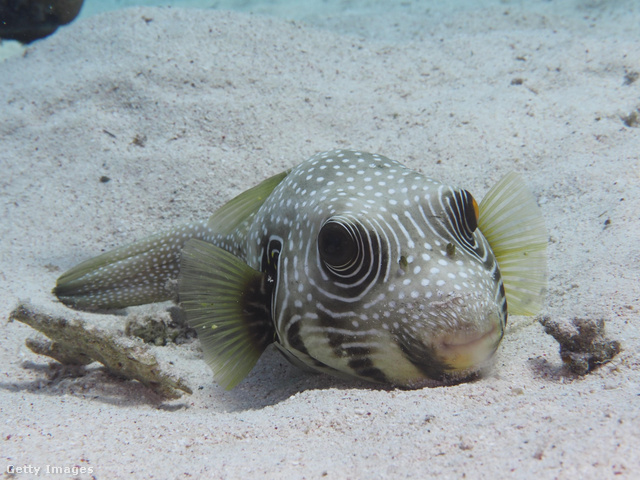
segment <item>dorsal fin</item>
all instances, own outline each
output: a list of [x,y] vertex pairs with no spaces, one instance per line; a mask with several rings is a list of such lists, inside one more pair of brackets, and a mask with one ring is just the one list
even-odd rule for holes
[[231,389],[249,373],[267,346],[274,341],[275,333],[270,316],[271,288],[267,275],[251,268],[238,258],[223,249],[201,240],[192,239],[187,241],[183,250],[178,285],[179,299],[191,327],[196,330],[201,343],[206,361],[213,371],[216,381],[227,389]]
[[290,170],[287,170],[271,177],[235,197],[220,208],[209,219],[207,224],[216,234],[225,235],[229,235],[235,232],[240,226],[244,222],[248,221],[258,210],[280,182],[287,176]]
[[491,246],[499,265],[505,288],[509,313],[519,315],[535,315],[540,311],[546,294],[547,262],[547,251],[548,235],[541,212],[533,195],[529,190],[521,177],[516,172],[511,172],[501,179],[487,194],[480,203],[479,210],[478,227]]

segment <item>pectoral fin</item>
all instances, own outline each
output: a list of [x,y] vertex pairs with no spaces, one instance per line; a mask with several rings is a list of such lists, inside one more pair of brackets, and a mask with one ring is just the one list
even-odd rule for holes
[[271,290],[266,275],[249,267],[242,261],[223,249],[196,239],[187,241],[183,251],[178,284],[180,302],[185,312],[190,326],[196,330],[204,352],[205,359],[211,368],[218,383],[227,389],[231,389],[250,372],[267,346],[274,341],[275,332],[270,317]]
[[498,262],[505,288],[509,313],[519,315],[534,315],[540,311],[546,294],[547,263],[547,251],[548,235],[542,215],[534,197],[518,174],[511,172],[501,179],[485,196],[479,206],[478,226],[490,245]]

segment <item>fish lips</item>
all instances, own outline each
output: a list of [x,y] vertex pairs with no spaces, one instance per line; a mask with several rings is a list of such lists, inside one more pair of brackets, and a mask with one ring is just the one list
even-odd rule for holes
[[439,360],[445,367],[446,373],[458,372],[476,368],[486,363],[494,354],[503,336],[503,330],[499,322],[494,322],[488,329],[471,331],[454,332],[443,335],[434,341],[434,351]]
[[[431,317],[428,306],[421,315],[425,320],[430,317],[431,322],[419,322],[426,326],[424,330],[416,332],[412,335],[399,335],[398,340],[407,357],[426,377],[447,383],[451,380],[462,379],[474,375],[485,368],[496,351],[503,337],[504,331],[504,323],[498,309],[483,309],[479,311],[468,311],[466,316],[453,316],[438,309],[438,321]],[[436,328],[427,327],[427,324],[440,323]]]

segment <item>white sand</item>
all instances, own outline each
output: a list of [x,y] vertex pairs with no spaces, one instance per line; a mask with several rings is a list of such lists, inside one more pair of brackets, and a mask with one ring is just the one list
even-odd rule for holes
[[[471,15],[454,10],[421,17],[416,10],[396,15],[416,28],[394,28],[393,18],[335,17],[315,23],[343,33],[257,16],[191,10],[133,9],[83,19],[0,65],[0,195],[0,317],[5,318],[20,298],[56,314],[67,312],[49,293],[60,273],[81,260],[145,235],[210,213],[235,194],[320,150],[346,146],[381,153],[441,180],[467,188],[479,199],[505,171],[520,170],[538,197],[550,232],[550,292],[545,312],[555,318],[606,318],[609,336],[622,342],[624,351],[610,363],[579,380],[564,376],[556,342],[532,318],[512,317],[492,372],[475,383],[414,391],[388,391],[299,372],[270,349],[244,383],[229,393],[216,386],[195,344],[153,349],[187,379],[195,394],[165,404],[136,382],[123,382],[94,367],[85,376],[48,378],[48,359],[32,354],[23,343],[34,332],[20,323],[2,324],[0,403],[0,467],[31,465],[48,478],[69,478],[73,475],[45,475],[45,467],[91,467],[94,478],[428,478],[636,478],[640,471],[640,235],[640,129],[626,127],[620,118],[640,107],[640,80],[625,86],[625,73],[640,70],[640,38],[632,29],[640,23],[637,9],[627,13],[604,2],[576,2],[554,13],[542,2],[528,13],[506,3]],[[106,328],[122,328],[121,317],[81,315]],[[144,137],[143,147],[131,143]]]

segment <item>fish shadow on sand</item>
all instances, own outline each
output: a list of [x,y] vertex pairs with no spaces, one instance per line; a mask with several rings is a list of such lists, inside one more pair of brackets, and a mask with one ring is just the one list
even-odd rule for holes
[[212,382],[203,388],[214,400],[216,404],[227,412],[235,412],[251,410],[259,410],[285,401],[299,393],[314,390],[348,390],[353,389],[390,391],[392,387],[352,379],[344,380],[325,374],[303,370],[291,364],[274,348],[268,348],[252,372],[238,385],[234,389],[227,391]]
[[28,379],[0,382],[0,389],[13,393],[26,392],[33,394],[59,397],[72,396],[90,402],[97,402],[117,407],[142,407],[149,406],[168,411],[204,407],[211,410],[229,413],[263,409],[280,403],[304,391],[336,389],[341,390],[355,389],[376,390],[390,390],[384,387],[360,381],[348,381],[317,373],[304,371],[292,365],[273,348],[269,348],[252,373],[233,390],[228,391],[216,384],[212,376],[204,381],[188,378],[194,393],[175,400],[167,400],[139,382],[119,377],[96,363],[86,366],[63,365],[57,362],[39,362],[25,361],[21,365]]
[[28,361],[22,363],[22,368],[28,372],[29,380],[6,382],[0,382],[0,389],[10,392],[26,392],[39,395],[56,396],[61,397],[66,395],[78,397],[115,406],[130,406],[157,405],[163,402],[161,397],[139,382],[120,378],[110,373],[96,364],[88,367],[81,366],[63,365],[56,362],[40,363]]
[[[25,392],[55,396],[72,396],[116,406],[128,407],[151,406],[172,411],[196,406],[228,412],[233,411],[256,410],[285,401],[295,394],[308,390],[363,388],[361,389],[385,389],[376,385],[354,380],[345,381],[323,374],[311,373],[290,364],[275,347],[269,347],[251,373],[232,390],[226,390],[217,384],[203,357],[199,344],[190,339],[179,345],[170,343],[166,346],[151,346],[140,339],[128,337],[118,330],[100,328],[76,314],[53,315],[23,302],[10,315],[10,319],[25,323],[49,336],[50,340],[41,335],[26,339],[26,346],[35,353],[51,357],[57,360],[44,363],[28,360],[21,363],[23,371],[13,382],[0,382],[0,389],[12,392]],[[167,380],[172,385],[171,389],[161,388]],[[136,371],[127,368],[132,361]],[[180,386],[176,389],[175,379],[179,379]],[[159,309],[150,316],[158,316]],[[158,361],[158,354],[165,359]]]

